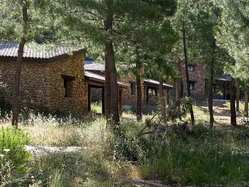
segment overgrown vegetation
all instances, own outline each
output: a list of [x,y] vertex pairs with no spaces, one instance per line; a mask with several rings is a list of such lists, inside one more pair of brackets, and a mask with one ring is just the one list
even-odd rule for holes
[[[0,147],[3,151],[3,155],[1,162],[2,169],[6,170],[4,177],[0,183],[6,182],[11,184],[41,186],[110,186],[121,184],[120,178],[128,175],[132,165],[126,160],[116,160],[115,155],[112,131],[107,127],[105,119],[101,118],[94,120],[88,120],[88,117],[84,122],[75,124],[71,121],[62,124],[54,119],[48,119],[44,121],[45,117],[40,119],[36,116],[33,120],[33,125],[28,124],[22,127],[22,130],[17,130],[6,128],[2,128],[4,134],[1,134],[0,143]],[[58,146],[66,148],[68,146],[76,146],[80,148],[78,152],[71,152],[65,153],[53,151],[53,146]],[[25,146],[30,144],[40,149],[41,152],[34,150],[34,154],[32,160],[30,154],[25,151]],[[23,175],[19,176],[13,175],[12,169],[20,167],[17,173]],[[51,146],[51,152],[47,154],[45,147],[43,152],[43,146]],[[5,156],[5,150],[8,155],[11,153],[10,157]],[[18,142],[20,146],[15,146]],[[10,146],[16,147],[15,149]]]
[[[34,125],[27,125],[22,127],[22,130],[17,130],[6,128],[2,128],[1,135],[1,156],[1,166],[7,172],[11,172],[4,180],[2,176],[1,182],[7,181],[12,182],[19,178],[18,184],[31,184],[35,186],[111,186],[115,185],[128,186],[133,185],[123,181],[123,179],[132,179],[141,178],[145,180],[159,180],[166,184],[189,185],[195,185],[200,186],[205,185],[240,186],[249,184],[248,177],[249,170],[248,147],[248,134],[249,130],[245,127],[242,129],[234,129],[227,127],[209,130],[210,129],[201,125],[197,125],[191,128],[187,125],[171,125],[167,126],[159,124],[161,118],[155,118],[151,121],[149,115],[147,120],[136,123],[133,120],[123,119],[120,128],[120,133],[118,137],[113,136],[111,129],[107,127],[105,119],[99,118],[75,124],[71,122],[62,124],[54,120],[48,119],[45,121],[38,118],[33,119]],[[35,154],[31,161],[30,156],[24,149],[26,144],[31,144],[35,146],[80,146],[80,152],[64,153],[56,152],[43,155]],[[20,166],[22,177],[14,175],[11,169],[16,169]],[[18,149],[23,154],[15,154]]]
[[[227,131],[219,130],[210,130],[203,126],[199,125],[190,130],[187,126],[155,127],[150,128],[149,133],[140,137],[135,136],[139,133],[139,128],[134,130],[134,127],[129,126],[125,127],[128,140],[126,145],[130,148],[128,155],[134,155],[140,166],[141,175],[146,179],[156,180],[159,179],[168,184],[193,185],[201,186],[206,185],[239,186],[248,185],[248,181],[249,161],[247,153],[247,149],[249,145],[246,140],[244,133],[248,131],[248,129],[238,130],[227,129]],[[121,148],[122,151],[126,149]]]
[[7,185],[9,182],[16,183],[25,176],[28,171],[28,162],[29,162],[31,158],[31,154],[29,153],[25,150],[25,144],[26,146],[29,142],[29,137],[23,131],[10,128],[1,128],[0,131],[0,185]]

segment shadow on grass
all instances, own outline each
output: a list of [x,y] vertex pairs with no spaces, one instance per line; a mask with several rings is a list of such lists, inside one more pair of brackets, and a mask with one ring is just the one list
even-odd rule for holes
[[30,175],[33,176],[33,183],[40,184],[43,186],[51,186],[51,184],[58,183],[62,186],[68,187],[73,186],[94,186],[98,184],[101,186],[105,186],[105,184],[115,184],[115,180],[114,180],[106,162],[106,161],[99,158],[92,157],[86,154],[82,153],[72,153],[68,154],[52,154],[48,156],[44,156],[35,160],[31,164],[31,171]]

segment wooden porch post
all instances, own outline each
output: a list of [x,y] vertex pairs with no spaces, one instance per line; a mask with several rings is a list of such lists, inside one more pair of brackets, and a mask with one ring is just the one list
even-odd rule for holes
[[150,103],[149,102],[149,97],[148,94],[149,96],[148,91],[148,87],[146,87],[146,104]]
[[105,115],[105,89],[106,88],[102,87],[102,114]]
[[122,112],[122,88],[119,88],[119,113],[121,116]]
[[224,82],[223,85],[223,98],[225,101],[226,97],[226,82]]
[[88,111],[91,112],[91,87],[88,83]]

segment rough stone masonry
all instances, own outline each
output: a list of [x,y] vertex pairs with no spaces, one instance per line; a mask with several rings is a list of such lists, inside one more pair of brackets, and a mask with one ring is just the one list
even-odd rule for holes
[[[23,104],[26,106],[46,110],[49,112],[82,112],[87,111],[88,102],[87,85],[84,75],[84,58],[85,50],[79,50],[71,52],[61,50],[54,52],[40,54],[42,52],[37,53],[26,50],[24,54],[21,77],[21,91]],[[13,99],[13,93],[15,82],[15,67],[17,52],[17,46],[14,46],[6,48],[0,44],[0,81],[3,85],[3,89],[6,95],[6,99],[11,103]]]

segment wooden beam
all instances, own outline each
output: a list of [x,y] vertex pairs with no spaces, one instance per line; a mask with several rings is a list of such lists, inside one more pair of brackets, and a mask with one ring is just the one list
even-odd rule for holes
[[91,112],[91,87],[88,83],[88,111]]

